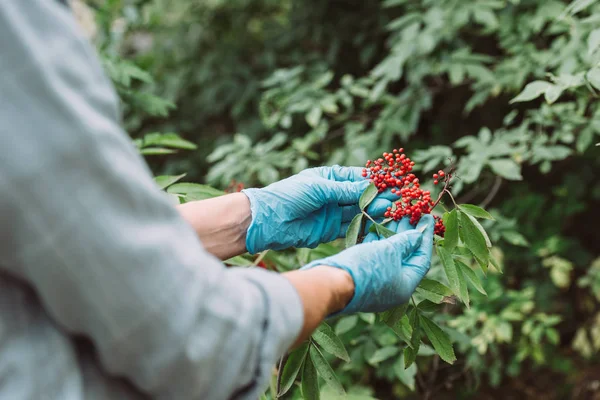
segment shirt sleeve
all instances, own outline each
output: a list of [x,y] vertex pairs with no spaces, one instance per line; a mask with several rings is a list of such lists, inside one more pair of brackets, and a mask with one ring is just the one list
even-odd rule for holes
[[205,251],[192,228],[184,221],[153,182],[148,169],[120,127],[116,97],[89,45],[82,39],[68,10],[55,2],[44,0],[0,1],[0,227],[1,268],[27,281],[37,292],[48,313],[66,332],[88,336],[94,342],[101,365],[110,374],[127,378],[142,391],[158,399],[202,399],[257,398],[276,361],[296,339],[303,322],[302,304],[293,286],[281,275],[257,269],[229,269]]

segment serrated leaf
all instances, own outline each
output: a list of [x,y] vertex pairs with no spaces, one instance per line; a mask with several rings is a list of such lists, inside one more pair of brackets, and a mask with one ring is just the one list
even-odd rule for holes
[[538,97],[544,93],[551,85],[549,82],[543,81],[537,80],[539,81],[534,81],[526,85],[522,92],[517,96],[510,101],[510,103],[530,101]]
[[475,256],[477,258],[486,264],[489,260],[489,250],[487,246],[486,239],[478,228],[473,222],[469,215],[461,212],[459,216],[459,231],[462,240],[466,246]]
[[224,192],[207,185],[198,184],[194,183],[175,183],[167,188],[167,192],[170,193],[180,194],[185,196],[187,201],[194,200],[202,200],[215,197],[221,196],[225,194]]
[[404,368],[407,369],[413,364],[416,359],[417,353],[414,349],[410,347],[406,347],[403,352],[404,362]]
[[386,346],[375,351],[371,357],[369,358],[367,362],[372,365],[375,365],[392,357],[399,353],[399,349],[397,346]]
[[332,388],[337,394],[341,395],[345,395],[345,391],[332,368],[322,354],[319,349],[315,346],[310,346],[309,353],[312,361],[318,374],[325,380],[326,384]]
[[317,372],[311,358],[307,357],[304,363],[302,374],[302,394],[305,400],[320,400],[320,394],[318,378]]
[[339,320],[336,325],[335,330],[335,334],[339,335],[343,334],[353,329],[357,324],[358,320],[358,316],[356,315],[349,315],[351,316],[344,317]]
[[359,206],[361,210],[365,210],[368,205],[372,202],[377,195],[378,194],[378,190],[376,186],[372,183],[370,183],[370,184],[364,191],[361,195],[359,199]]
[[303,344],[299,347],[291,352],[281,372],[281,383],[280,390],[277,397],[281,396],[289,391],[295,381],[298,374],[302,366],[308,352],[309,345],[308,342]]
[[477,228],[483,236],[485,241],[488,248],[491,248],[492,246],[491,242],[487,233],[481,224],[473,217],[469,215],[466,215]]
[[412,331],[410,342],[410,347],[406,347],[404,351],[405,364],[405,368],[408,368],[416,359],[420,345],[421,341],[421,331],[419,313],[414,307],[409,314],[409,318],[410,324]]
[[408,304],[404,304],[400,306],[395,307],[380,314],[381,321],[385,323],[390,326],[396,324],[406,313],[407,307],[408,309]]
[[416,290],[416,292],[426,299],[438,304],[443,303],[445,298],[452,296],[453,293],[452,290],[439,282],[425,278],[424,278],[419,285]]
[[393,324],[387,324],[400,339],[404,341],[407,345],[411,346],[410,340],[412,331],[410,325],[409,319],[406,314],[399,320]]
[[456,358],[451,341],[447,333],[443,331],[440,327],[427,317],[420,315],[420,319],[422,328],[429,340],[440,357],[443,360],[450,364],[457,360]]
[[346,233],[345,243],[346,249],[355,245],[358,239],[362,223],[362,214],[357,214],[352,220],[350,224]]
[[437,246],[436,249],[439,257],[442,263],[449,285],[452,290],[452,292],[461,298],[459,276],[456,266],[452,257],[450,253],[444,247]]
[[442,307],[442,305],[438,303],[435,303],[427,299],[425,299],[419,303],[417,307],[420,311],[425,312],[438,312]]
[[312,339],[325,351],[347,362],[350,362],[350,358],[342,342],[332,329],[327,323],[323,322],[312,334]]
[[460,298],[466,306],[468,308],[470,308],[470,298],[467,285],[466,279],[463,273],[460,268],[457,267],[457,271],[459,279],[459,288]]
[[482,294],[487,295],[487,294],[483,287],[480,279],[477,275],[474,270],[461,261],[459,260],[455,260],[455,264],[456,264],[458,268],[474,287]]
[[511,180],[522,180],[521,169],[517,163],[510,159],[496,159],[494,160],[490,160],[489,163],[490,167],[495,174],[506,179]]
[[459,204],[459,209],[463,212],[476,218],[486,219],[490,220],[494,220],[494,219],[491,214],[490,215],[487,211],[480,207],[475,205],[469,204],[461,204],[460,206]]
[[397,234],[393,231],[378,223],[373,223],[369,229],[369,232],[377,233],[380,236],[384,238],[388,238]]
[[168,175],[156,176],[154,179],[160,188],[162,190],[175,183],[184,177],[185,177],[185,173],[180,175],[174,176]]
[[450,252],[457,246],[459,237],[458,226],[458,213],[454,208],[448,215],[445,222],[445,226],[444,241],[443,243],[445,248]]

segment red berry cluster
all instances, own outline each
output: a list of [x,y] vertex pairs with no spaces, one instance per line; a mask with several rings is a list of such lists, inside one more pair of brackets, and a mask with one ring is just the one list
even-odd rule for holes
[[[389,207],[383,216],[397,221],[404,217],[409,218],[410,224],[415,225],[424,214],[430,214],[435,203],[431,198],[430,191],[420,189],[420,180],[411,172],[415,164],[411,159],[404,154],[404,148],[395,149],[390,153],[383,153],[383,157],[376,160],[368,160],[362,173],[362,177],[368,177],[375,185],[380,193],[388,189],[402,199],[394,203],[394,207]],[[435,217],[435,234],[444,235],[445,227],[439,217]],[[446,175],[441,169],[434,177],[434,184],[439,183],[438,179]]]

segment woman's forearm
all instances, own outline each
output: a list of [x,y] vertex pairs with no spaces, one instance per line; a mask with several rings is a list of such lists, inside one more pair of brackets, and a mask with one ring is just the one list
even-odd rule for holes
[[250,202],[243,193],[234,193],[215,198],[187,203],[178,206],[179,212],[193,227],[206,250],[220,259],[224,260],[246,252],[246,233],[251,220]]

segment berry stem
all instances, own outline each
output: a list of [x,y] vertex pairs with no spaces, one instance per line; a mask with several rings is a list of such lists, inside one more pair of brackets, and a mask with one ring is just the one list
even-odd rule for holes
[[377,223],[376,221],[372,219],[372,217],[367,214],[364,210],[360,211],[362,212],[362,214],[366,216],[369,220],[375,224]]

